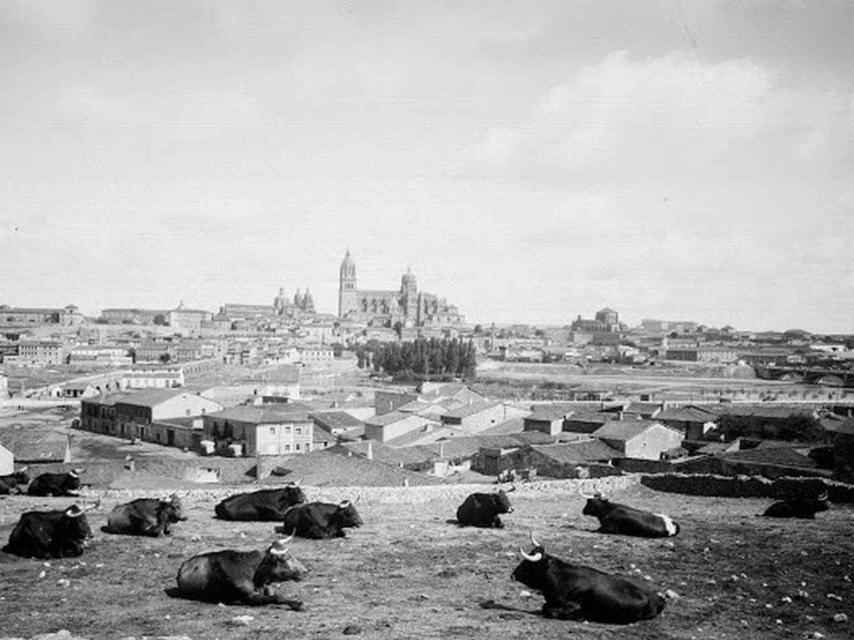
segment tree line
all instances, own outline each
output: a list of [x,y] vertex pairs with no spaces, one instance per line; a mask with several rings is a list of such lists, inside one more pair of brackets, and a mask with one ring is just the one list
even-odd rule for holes
[[381,343],[373,342],[358,347],[356,351],[358,368],[371,368],[378,373],[385,373],[399,380],[457,378],[470,379],[474,377],[476,364],[476,351],[473,341],[464,342],[457,339],[419,338],[413,341]]

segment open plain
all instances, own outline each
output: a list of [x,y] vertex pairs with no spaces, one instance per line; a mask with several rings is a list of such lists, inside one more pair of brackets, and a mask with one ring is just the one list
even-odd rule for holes
[[[27,637],[63,629],[86,639],[181,635],[193,638],[334,638],[349,634],[370,638],[640,638],[847,638],[852,636],[854,540],[851,535],[854,513],[850,506],[838,506],[813,521],[772,520],[756,517],[769,504],[767,500],[714,498],[659,493],[638,485],[614,493],[611,498],[670,515],[683,526],[677,538],[649,540],[597,534],[596,521],[581,515],[583,503],[574,480],[520,485],[510,496],[515,507],[502,530],[459,528],[452,522],[456,507],[468,492],[495,488],[472,485],[396,488],[305,488],[308,499],[334,500],[359,497],[358,508],[366,524],[341,539],[322,541],[294,539],[290,549],[311,570],[307,578],[283,589],[306,603],[303,613],[283,607],[220,606],[176,599],[166,595],[183,560],[196,553],[227,548],[260,549],[276,538],[272,523],[226,522],[213,518],[213,505],[238,488],[181,491],[189,517],[167,538],[138,538],[104,534],[100,530],[111,507],[143,492],[92,490],[87,499],[102,496],[101,507],[89,513],[95,539],[82,557],[44,562],[0,554],[0,637]],[[528,548],[531,530],[553,555],[606,570],[647,578],[672,596],[659,619],[623,627],[542,619],[537,613],[543,599],[510,579],[520,545]],[[75,500],[13,496],[0,500],[0,539],[6,540],[21,511],[39,508],[62,508]],[[507,609],[482,608],[490,600]],[[832,620],[845,613],[849,621]]]

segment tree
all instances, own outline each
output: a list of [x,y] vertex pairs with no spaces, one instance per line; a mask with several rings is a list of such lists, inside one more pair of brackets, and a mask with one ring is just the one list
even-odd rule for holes
[[170,362],[171,360],[171,354],[169,353],[164,353],[159,356],[160,363],[161,362],[165,364]]

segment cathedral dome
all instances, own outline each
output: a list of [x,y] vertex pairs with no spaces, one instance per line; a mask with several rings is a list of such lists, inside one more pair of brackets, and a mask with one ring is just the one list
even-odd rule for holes
[[417,290],[417,283],[415,275],[411,273],[410,269],[408,268],[406,273],[402,275],[401,282],[401,286],[402,290]]

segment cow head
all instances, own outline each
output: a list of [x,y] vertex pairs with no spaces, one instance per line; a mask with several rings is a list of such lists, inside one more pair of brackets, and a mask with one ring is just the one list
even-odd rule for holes
[[808,501],[811,510],[818,512],[826,511],[830,509],[830,505],[827,492],[823,492],[815,498]]
[[84,512],[89,509],[81,509],[76,505],[72,505],[65,510],[59,524],[60,535],[58,537],[58,541],[61,548],[61,555],[80,555],[89,542],[93,535],[87,519]]
[[355,507],[355,503],[348,500],[343,500],[338,506],[335,516],[337,523],[342,527],[357,527],[362,526],[363,522]]
[[526,552],[520,547],[519,551],[522,561],[512,573],[512,579],[525,585],[534,590],[543,590],[547,585],[548,580],[546,560],[548,556],[545,553],[544,547],[534,538],[533,533],[531,533],[531,541],[533,548],[530,552]]
[[282,502],[288,505],[294,505],[306,502],[306,496],[302,488],[293,483],[291,483],[282,489],[284,501]]
[[169,522],[176,522],[186,520],[187,516],[184,515],[181,501],[177,494],[172,494],[168,500],[160,500],[158,508],[158,513],[162,515],[163,519]]
[[31,479],[29,475],[25,472],[28,470],[28,466],[24,466],[19,469],[11,474],[11,476],[17,483],[22,484],[28,484]]
[[84,473],[86,469],[80,468],[76,468],[67,472],[63,482],[64,488],[69,491],[78,491],[81,487],[81,483],[80,474]]
[[257,588],[271,583],[292,580],[300,580],[307,571],[306,567],[290,553],[287,545],[293,537],[277,539],[267,550],[254,575],[253,581]]
[[499,490],[494,496],[494,502],[496,513],[509,513],[513,512],[513,508],[507,495],[504,490]]
[[599,491],[592,494],[583,493],[579,488],[579,495],[587,500],[582,512],[583,515],[587,515],[597,517],[606,513],[610,510],[611,504]]

